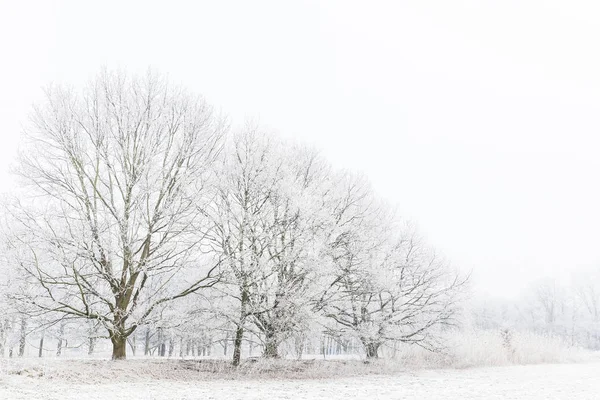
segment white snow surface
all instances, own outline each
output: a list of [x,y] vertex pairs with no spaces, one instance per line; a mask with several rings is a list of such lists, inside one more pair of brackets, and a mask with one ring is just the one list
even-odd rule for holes
[[600,361],[576,364],[554,364],[445,370],[423,370],[392,375],[375,375],[329,379],[256,379],[179,381],[175,380],[143,379],[127,382],[84,384],[53,378],[0,374],[0,399],[44,399],[129,399],[211,399],[215,400],[256,399],[410,399],[432,400],[507,399],[532,400],[542,399],[589,400],[600,399]]

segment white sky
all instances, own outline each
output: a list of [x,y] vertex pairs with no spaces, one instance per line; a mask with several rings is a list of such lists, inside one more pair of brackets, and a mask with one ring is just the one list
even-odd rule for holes
[[317,145],[334,164],[365,172],[382,195],[397,203],[402,214],[416,221],[424,235],[457,266],[474,272],[474,286],[480,293],[513,296],[535,280],[547,276],[565,280],[575,269],[600,265],[600,109],[600,8],[596,1],[366,1],[32,1],[0,0],[0,170],[0,189],[9,189],[8,165],[32,102],[41,95],[40,88],[52,81],[78,84],[96,74],[102,65],[143,72],[150,65],[203,95],[238,122],[251,117],[284,135]]

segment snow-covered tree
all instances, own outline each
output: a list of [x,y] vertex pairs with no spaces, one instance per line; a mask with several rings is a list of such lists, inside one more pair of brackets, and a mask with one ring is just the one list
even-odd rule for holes
[[341,190],[333,209],[335,227],[330,242],[332,269],[330,280],[322,294],[318,306],[325,316],[335,322],[339,331],[352,333],[362,342],[367,358],[378,358],[378,350],[385,343],[393,341],[412,343],[431,349],[435,349],[436,329],[441,325],[453,323],[458,309],[458,304],[467,279],[460,276],[450,268],[419,240],[414,232],[398,222],[391,211],[378,201],[365,182],[347,175],[339,186]]
[[263,342],[264,356],[277,358],[279,344],[300,328],[310,306],[310,292],[318,264],[319,213],[322,200],[322,184],[325,180],[328,167],[319,155],[304,148],[286,145],[272,136],[260,132],[249,126],[244,132],[233,137],[225,152],[221,169],[217,174],[218,179],[215,200],[204,212],[212,217],[213,225],[208,236],[212,239],[213,249],[224,261],[227,271],[219,287],[222,292],[224,315],[235,327],[233,361],[238,365],[245,330],[253,328]]
[[13,224],[26,233],[12,239],[22,245],[20,264],[43,289],[43,295],[30,299],[40,309],[98,321],[107,331],[113,346],[113,360],[126,358],[126,339],[141,325],[150,321],[155,311],[166,303],[215,284],[218,262],[203,254],[199,215],[196,211],[197,200],[203,197],[205,178],[220,149],[225,126],[203,99],[192,95],[153,73],[138,78],[105,70],[81,92],[62,87],[52,87],[47,90],[45,102],[34,108],[31,127],[27,130],[18,170],[25,186],[11,209]]

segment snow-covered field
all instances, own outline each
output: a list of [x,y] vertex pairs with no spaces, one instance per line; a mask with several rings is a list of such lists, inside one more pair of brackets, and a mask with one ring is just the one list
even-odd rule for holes
[[[98,382],[88,383],[74,379],[77,374],[62,379],[56,376],[36,376],[32,374],[0,374],[0,399],[103,399],[179,399],[225,399],[229,400],[242,399],[440,399],[448,400],[489,399],[514,399],[525,400],[540,399],[591,400],[600,398],[600,361],[576,364],[554,364],[479,368],[456,370],[423,370],[392,375],[381,375],[328,379],[305,379],[301,380],[252,378],[231,380],[223,379],[176,380],[162,379],[158,376],[136,379],[128,382],[122,378],[112,384],[103,379]],[[87,374],[83,373],[82,378],[89,381]]]

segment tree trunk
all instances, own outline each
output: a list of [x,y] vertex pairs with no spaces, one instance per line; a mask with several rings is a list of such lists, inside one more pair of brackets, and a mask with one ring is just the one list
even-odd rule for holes
[[40,359],[43,355],[43,351],[44,337],[44,333],[42,333],[39,344],[39,349],[38,356]]
[[371,342],[367,342],[369,343],[364,343],[366,355],[367,359],[371,359],[378,358],[378,349],[381,345],[379,343]]
[[112,344],[112,360],[126,360],[127,336],[124,334],[124,330],[122,326],[118,326],[113,330],[109,331],[110,335],[110,339]]
[[61,356],[62,352],[63,343],[64,331],[64,323],[61,323],[59,333],[56,356],[59,357]]
[[145,334],[145,340],[144,351],[144,355],[147,356],[150,352],[150,327],[147,327]]
[[158,346],[157,350],[158,356],[163,357],[164,357],[165,353],[164,333],[162,327],[158,327]]
[[243,338],[244,330],[242,325],[239,325],[236,330],[236,333],[234,341],[233,362],[233,366],[238,366],[240,364],[241,354],[241,350]]
[[169,343],[168,357],[172,357],[174,352],[175,344],[174,338],[170,338]]
[[0,357],[4,357],[6,342],[8,334],[9,329],[8,328],[8,320],[4,320],[0,325]]
[[223,355],[226,356],[227,356],[228,345],[229,339],[229,333],[227,333],[225,338],[222,343],[223,343]]
[[297,360],[301,360],[303,355],[305,344],[305,339],[304,335],[297,335],[294,339],[295,348],[297,357]]
[[127,342],[125,337],[118,333],[116,333],[111,335],[111,340],[113,348],[112,349],[112,360],[122,360],[126,359],[126,346]]
[[22,358],[25,352],[26,340],[27,319],[26,321],[25,315],[21,317],[20,330],[20,334],[19,345],[18,356]]
[[134,356],[136,355],[137,345],[137,335],[133,334],[131,339],[127,338],[129,339],[127,340],[130,346],[132,353],[133,357]]
[[269,328],[265,334],[265,342],[263,354],[264,358],[279,358],[278,351],[278,344],[276,336],[274,331]]
[[234,340],[233,363],[234,367],[240,365],[242,341],[243,343],[244,328],[247,316],[247,307],[249,300],[249,295],[246,282],[244,281],[240,287],[241,294],[240,313],[240,318],[237,326]]
[[96,339],[93,337],[89,337],[88,342],[88,355],[92,355],[94,350],[95,344]]

